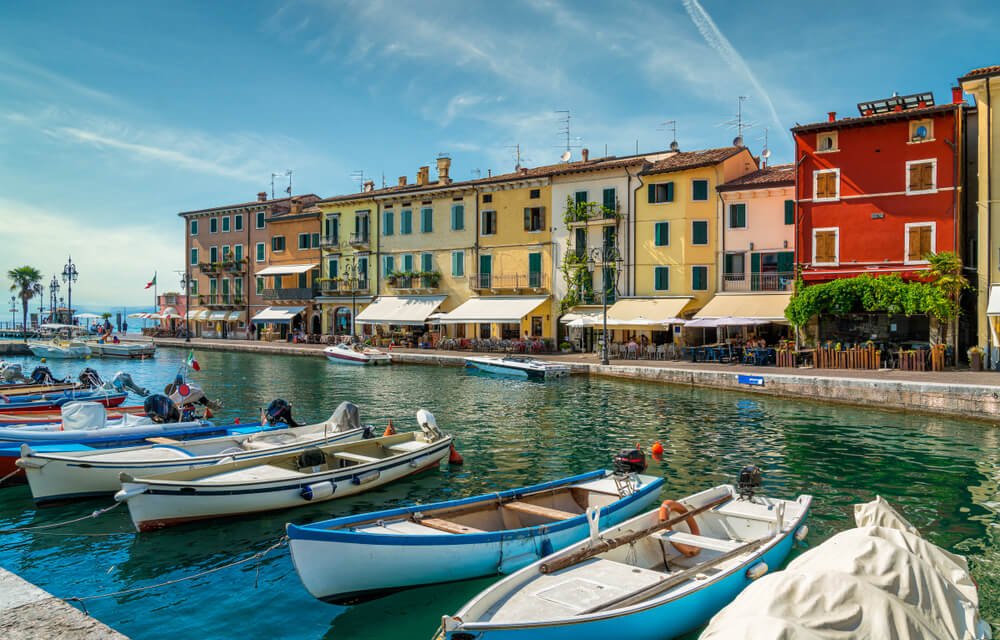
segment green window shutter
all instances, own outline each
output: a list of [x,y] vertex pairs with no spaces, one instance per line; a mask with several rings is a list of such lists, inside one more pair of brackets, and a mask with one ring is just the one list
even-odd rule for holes
[[421,270],[426,272],[427,271],[433,271],[433,258],[432,254],[428,253],[421,254]]
[[691,243],[695,245],[708,245],[708,225],[707,221],[692,221],[692,236]]
[[794,269],[794,252],[778,252],[778,258],[777,269],[779,273],[790,275]]
[[692,266],[692,289],[698,291],[702,291],[707,289],[707,267],[703,266]]
[[318,248],[320,245],[320,233],[311,233],[311,244],[312,248]]
[[540,273],[542,270],[542,253],[529,253],[529,273]]
[[402,262],[402,270],[405,272],[413,272],[413,258],[412,254],[404,254]]
[[784,203],[784,224],[789,225],[794,224],[794,212],[795,208],[793,200],[785,200]]
[[730,213],[729,228],[742,228],[746,227],[746,204],[731,204],[729,208]]
[[464,230],[464,205],[453,205],[452,210],[452,230]]
[[669,181],[666,185],[666,202],[670,202],[674,201],[674,183]]
[[464,252],[459,251],[452,253],[452,276],[464,276]]
[[708,180],[694,180],[692,184],[692,200],[699,201],[708,201]]
[[190,235],[197,235],[198,233],[198,221],[196,220],[191,220],[190,225]]
[[423,208],[421,211],[421,232],[425,233],[429,233],[433,231],[433,209],[429,208]]
[[391,211],[387,211],[383,213],[383,235],[390,236],[394,234],[394,213]]
[[588,191],[576,191],[575,194],[575,201],[577,204],[587,202],[588,198]]
[[655,224],[654,231],[655,229],[655,246],[669,246],[669,222],[660,222]]
[[490,255],[480,255],[480,268],[479,270],[481,274],[491,274],[492,261]]
[[603,190],[603,194],[602,203],[604,207],[614,210],[617,206],[616,189],[614,188],[607,188]]
[[654,272],[654,288],[659,291],[664,291],[669,290],[669,267],[655,267]]
[[234,253],[235,253],[235,260],[240,262],[243,258],[243,245],[236,245]]
[[656,184],[649,184],[647,188],[647,199],[648,203],[656,203]]
[[531,208],[526,207],[524,210],[524,230],[531,230]]

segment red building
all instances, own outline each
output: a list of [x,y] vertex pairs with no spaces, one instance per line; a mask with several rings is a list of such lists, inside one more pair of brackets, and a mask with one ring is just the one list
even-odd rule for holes
[[806,283],[860,275],[897,273],[911,279],[926,266],[926,253],[959,250],[962,170],[963,108],[961,89],[954,89],[951,104],[935,105],[932,93],[895,97],[857,105],[860,116],[838,119],[832,111],[827,121],[793,128],[798,166],[796,173],[796,263],[802,266],[802,276]]

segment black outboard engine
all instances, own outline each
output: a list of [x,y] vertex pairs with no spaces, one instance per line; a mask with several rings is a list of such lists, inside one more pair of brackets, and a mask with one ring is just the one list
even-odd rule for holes
[[740,498],[746,500],[752,499],[756,491],[762,487],[762,472],[760,468],[754,465],[746,465],[740,472],[737,486],[737,490]]
[[180,421],[181,415],[177,405],[167,396],[160,394],[155,394],[146,398],[144,402],[144,410],[146,414],[153,422],[158,424],[167,423],[175,423]]
[[62,383],[66,381],[55,378],[49,368],[45,366],[37,366],[32,372],[30,378],[36,384],[49,385]]
[[112,380],[112,385],[118,390],[132,392],[141,397],[145,397],[149,395],[149,390],[135,383],[131,375],[125,372],[117,372]]
[[296,427],[300,426],[293,418],[291,405],[286,400],[278,398],[272,401],[268,406],[265,412],[264,423],[268,425],[273,425],[282,422],[292,427]]
[[615,472],[619,474],[638,473],[645,471],[647,464],[645,454],[638,445],[636,447],[622,450],[613,458],[613,465]]
[[101,387],[104,383],[97,371],[92,368],[88,367],[81,371],[78,378],[80,383],[84,385],[85,387],[95,389]]

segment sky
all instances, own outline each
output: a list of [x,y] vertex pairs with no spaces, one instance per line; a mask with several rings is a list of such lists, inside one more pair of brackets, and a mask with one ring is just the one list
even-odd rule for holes
[[[787,2],[734,3],[729,0],[591,1],[576,0],[444,1],[317,0],[32,2],[13,0],[0,3],[0,270],[29,264],[42,270],[46,284],[71,254],[81,275],[74,288],[74,306],[101,307],[152,303],[144,284],[157,272],[159,290],[176,289],[184,258],[184,228],[177,212],[254,200],[257,191],[271,191],[272,174],[292,170],[292,191],[328,196],[359,191],[359,177],[392,184],[447,152],[456,181],[514,169],[518,145],[524,166],[556,163],[566,148],[562,110],[569,110],[572,153],[588,147],[593,157],[666,149],[675,134],[682,151],[731,145],[739,97],[744,95],[745,142],[757,155],[767,132],[772,164],[793,159],[789,126],[825,120],[827,111],[856,115],[856,102],[930,90],[944,103],[956,78],[973,68],[1000,63],[1000,3],[967,1]],[[276,193],[287,187],[287,177],[277,177]]]

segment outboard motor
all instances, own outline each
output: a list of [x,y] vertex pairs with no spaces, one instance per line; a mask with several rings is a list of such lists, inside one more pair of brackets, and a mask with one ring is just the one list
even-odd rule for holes
[[336,409],[329,421],[329,423],[335,432],[344,432],[360,428],[361,426],[358,406],[348,401],[343,401]]
[[22,365],[18,363],[5,363],[0,371],[0,378],[5,382],[16,382],[24,380]]
[[141,397],[145,397],[149,395],[149,390],[136,384],[130,374],[123,372],[117,372],[111,382],[112,386],[119,391],[129,391]]
[[44,366],[37,366],[32,372],[30,377],[35,384],[46,385],[51,385],[65,382],[66,381],[55,378],[48,367]]
[[636,447],[622,450],[613,458],[613,468],[617,474],[641,473],[647,468],[647,464],[645,454],[637,444]]
[[81,371],[78,378],[79,382],[88,388],[95,389],[101,387],[104,383],[97,371],[92,368],[88,367]]
[[272,401],[266,409],[263,422],[267,425],[273,425],[282,422],[292,427],[296,427],[301,426],[293,419],[291,405],[286,400],[278,398]]
[[160,394],[155,394],[146,398],[144,402],[144,410],[146,414],[156,424],[180,422],[181,414],[176,404],[167,396]]
[[756,491],[762,487],[762,472],[760,468],[754,465],[746,465],[740,472],[737,487],[740,500],[748,500],[752,499]]

